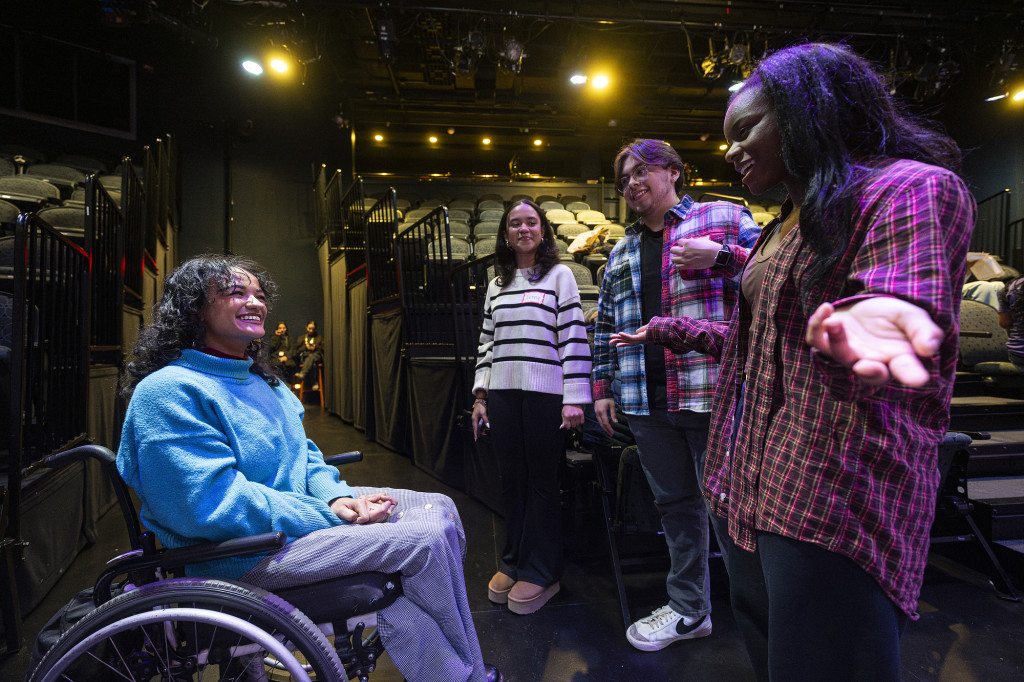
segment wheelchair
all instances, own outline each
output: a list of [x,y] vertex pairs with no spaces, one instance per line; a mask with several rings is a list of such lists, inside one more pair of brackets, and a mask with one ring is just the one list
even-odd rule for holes
[[[100,462],[113,487],[130,536],[131,551],[110,560],[94,585],[93,598],[96,608],[61,635],[26,678],[26,682],[97,682],[105,680],[183,682],[192,680],[238,682],[367,680],[384,650],[376,628],[376,611],[394,602],[402,593],[400,574],[365,572],[318,583],[268,591],[238,581],[184,576],[184,565],[221,558],[273,552],[285,545],[285,535],[280,532],[180,548],[157,548],[154,534],[142,529],[129,489],[116,470],[116,454],[102,446],[84,445],[48,457],[44,462],[53,468],[90,457]],[[352,452],[326,459],[335,465],[361,460],[361,453]]]

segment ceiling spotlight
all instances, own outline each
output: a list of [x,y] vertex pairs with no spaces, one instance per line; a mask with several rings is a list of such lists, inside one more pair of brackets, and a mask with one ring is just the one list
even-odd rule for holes
[[430,143],[435,144],[433,143],[437,143],[438,139],[436,136],[431,136],[428,138]]
[[382,139],[384,139],[382,135],[380,134],[376,134],[374,137],[375,140],[379,142],[384,140]]
[[700,135],[699,139],[701,140],[699,141],[706,142],[709,138],[709,134],[705,133]]
[[510,38],[505,41],[502,51],[498,53],[498,63],[501,68],[513,74],[518,74],[521,69],[522,61],[526,56],[523,45],[514,38]]
[[478,60],[484,53],[485,40],[483,34],[479,31],[470,31],[460,44],[455,49],[455,55],[454,66],[458,74],[463,75],[470,75],[475,71]]
[[1019,101],[1024,100],[1024,88],[1013,95],[1012,99],[1015,101]]
[[719,146],[719,150],[724,151],[728,149],[728,145],[726,144],[720,144]]
[[569,80],[571,84],[576,85],[581,85],[586,83],[588,79],[586,75],[577,73],[571,76]]
[[246,60],[242,62],[242,68],[247,72],[253,75],[260,75],[264,72],[262,66],[258,63],[252,60]]
[[491,139],[486,137],[482,139],[482,143],[485,145],[487,145],[491,144]]
[[455,133],[455,129],[454,127],[450,127],[448,128],[447,129],[447,134],[452,135]]
[[731,92],[735,92],[742,88],[743,84],[743,81],[738,81],[729,86],[728,90]]
[[729,49],[727,58],[730,63],[734,65],[739,65],[745,62],[750,54],[748,48],[745,44],[736,43]]
[[288,69],[288,64],[282,59],[276,58],[270,61],[270,67],[275,71],[279,73],[285,73]]
[[602,89],[608,86],[609,80],[608,76],[602,74],[594,77],[592,83],[593,88]]
[[711,81],[717,80],[723,73],[724,67],[715,51],[713,41],[709,37],[709,54],[701,61],[701,76],[704,80]]
[[533,144],[536,146],[541,146],[542,144],[542,140],[540,139],[534,139]]

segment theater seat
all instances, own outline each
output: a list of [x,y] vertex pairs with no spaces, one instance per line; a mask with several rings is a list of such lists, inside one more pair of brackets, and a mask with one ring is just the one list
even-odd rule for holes
[[1024,390],[1024,368],[1007,361],[988,361],[979,363],[974,366],[974,371],[985,378],[985,383],[995,388],[1018,389]]

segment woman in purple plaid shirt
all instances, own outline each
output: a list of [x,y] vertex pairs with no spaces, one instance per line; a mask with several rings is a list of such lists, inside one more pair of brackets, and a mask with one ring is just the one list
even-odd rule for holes
[[782,184],[789,194],[779,219],[765,227],[742,272],[741,300],[729,325],[689,318],[656,318],[633,334],[614,335],[613,344],[661,343],[677,351],[698,350],[721,359],[721,372],[714,399],[705,473],[705,495],[730,577],[732,606],[758,680],[899,680],[899,641],[908,619],[915,619],[939,480],[936,449],[946,430],[957,354],[957,323],[966,252],[976,213],[975,202],[958,174],[962,153],[949,137],[905,115],[872,65],[843,46],[807,43],[766,56],[732,99],[723,127],[730,146],[726,156],[755,195]]

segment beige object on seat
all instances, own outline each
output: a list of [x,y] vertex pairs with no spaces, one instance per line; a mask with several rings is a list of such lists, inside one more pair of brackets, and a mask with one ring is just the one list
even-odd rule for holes
[[563,209],[552,209],[546,211],[546,216],[549,222],[553,225],[557,225],[577,222],[575,215],[570,211]]
[[591,225],[608,223],[608,221],[604,214],[599,211],[586,209],[576,212],[576,220],[581,223]]

